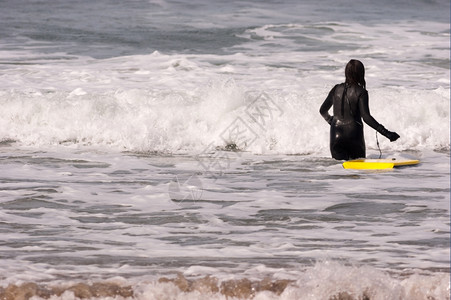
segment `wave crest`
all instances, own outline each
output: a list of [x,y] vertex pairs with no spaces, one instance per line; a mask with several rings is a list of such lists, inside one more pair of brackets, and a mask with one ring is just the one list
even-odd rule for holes
[[[125,151],[199,154],[209,149],[229,149],[259,153],[307,154],[328,155],[328,127],[317,111],[326,90],[307,90],[302,93],[268,90],[247,90],[229,79],[211,84],[195,91],[159,90],[124,90],[107,93],[89,93],[79,89],[69,92],[28,93],[11,91],[4,94],[0,101],[3,108],[0,114],[0,141],[16,141],[19,145],[36,146],[72,145],[97,147]],[[374,117],[390,130],[397,131],[402,137],[394,144],[382,137],[380,143],[382,148],[398,151],[411,150],[438,150],[449,149],[449,100],[442,89],[431,91],[409,91],[397,89],[386,89],[372,91],[370,104]],[[371,128],[365,126],[367,147],[376,149],[376,140]]]

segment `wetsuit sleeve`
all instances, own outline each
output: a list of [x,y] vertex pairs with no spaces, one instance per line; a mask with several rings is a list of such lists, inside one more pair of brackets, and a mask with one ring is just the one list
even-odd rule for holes
[[378,131],[381,125],[371,116],[369,109],[369,101],[368,92],[365,90],[360,94],[359,99],[359,104],[360,114],[363,119],[365,122],[367,124],[374,129]]
[[325,120],[326,120],[330,125],[333,119],[333,116],[330,115],[328,111],[332,107],[333,103],[333,95],[335,91],[336,87],[336,85],[329,93],[327,97],[323,103],[320,108],[320,113]]
[[384,126],[376,121],[371,115],[369,111],[368,99],[368,95],[367,90],[363,91],[359,97],[359,105],[361,116],[365,122],[366,123],[378,132],[389,139],[392,142],[397,140],[400,136],[395,132],[391,132],[387,130]]

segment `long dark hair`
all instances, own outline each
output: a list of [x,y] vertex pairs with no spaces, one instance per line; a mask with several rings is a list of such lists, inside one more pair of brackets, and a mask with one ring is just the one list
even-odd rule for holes
[[351,59],[347,64],[345,70],[346,83],[349,85],[359,85],[363,87],[364,88],[366,88],[365,75],[365,69],[363,64],[360,60]]

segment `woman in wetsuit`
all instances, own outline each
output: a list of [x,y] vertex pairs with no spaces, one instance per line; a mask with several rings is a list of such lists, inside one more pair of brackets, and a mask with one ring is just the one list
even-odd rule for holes
[[[362,119],[370,126],[378,132],[392,141],[398,140],[399,136],[396,132],[391,132],[386,129],[373,118],[370,113],[368,103],[368,94],[364,77],[365,73],[364,66],[359,60],[350,60],[346,66],[345,71],[345,75],[346,79],[345,83],[335,85],[321,106],[320,113],[327,122],[331,125],[330,132],[330,150],[333,158],[340,160],[346,160],[365,157],[365,148],[364,133]],[[333,105],[333,117],[328,112]]]

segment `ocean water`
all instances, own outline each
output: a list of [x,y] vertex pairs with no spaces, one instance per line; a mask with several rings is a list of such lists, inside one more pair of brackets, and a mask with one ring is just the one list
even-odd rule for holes
[[[450,2],[442,0],[346,1],[164,1],[56,1],[0,0],[0,263],[0,299],[364,299],[450,299]],[[327,124],[318,111],[330,88],[344,80],[344,66],[352,57],[364,62],[372,115],[388,129],[399,133],[401,138],[393,144],[366,125],[365,132],[368,157],[420,158],[420,165],[384,171],[344,171],[340,162],[330,158]]]

